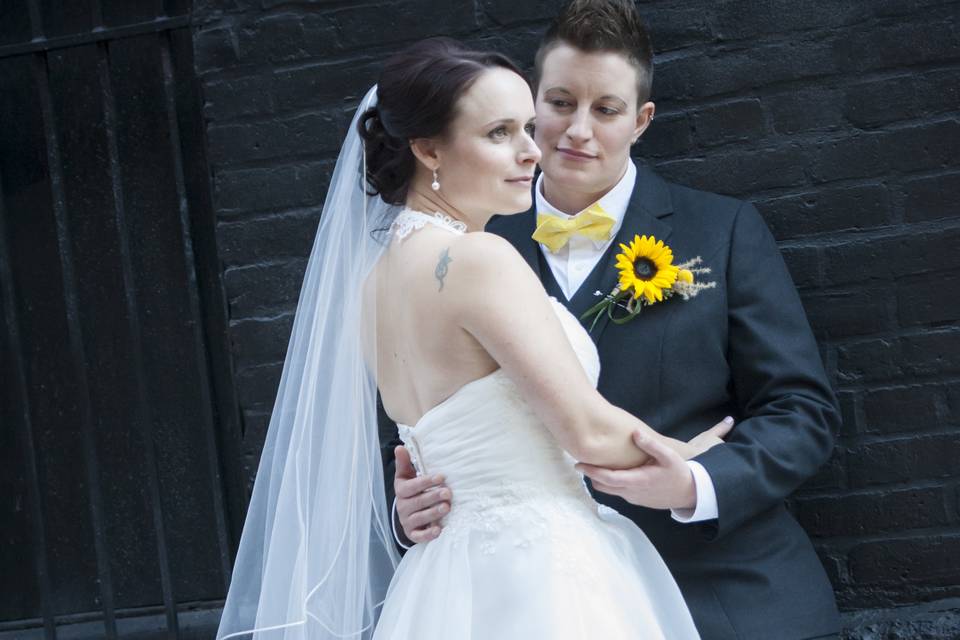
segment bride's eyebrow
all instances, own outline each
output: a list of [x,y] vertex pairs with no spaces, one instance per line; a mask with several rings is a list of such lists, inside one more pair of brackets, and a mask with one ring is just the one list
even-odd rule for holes
[[512,124],[516,122],[516,120],[512,118],[504,118],[502,119],[498,119],[488,123],[483,127],[486,128],[491,127],[498,124]]

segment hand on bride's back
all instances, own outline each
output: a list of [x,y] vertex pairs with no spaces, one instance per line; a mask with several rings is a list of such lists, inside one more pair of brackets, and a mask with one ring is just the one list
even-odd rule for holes
[[396,499],[396,509],[404,535],[413,543],[422,543],[436,538],[440,533],[441,528],[440,520],[450,509],[451,490],[443,484],[444,478],[438,475],[418,476],[405,447],[399,446],[395,449],[395,458],[396,462],[394,484]]

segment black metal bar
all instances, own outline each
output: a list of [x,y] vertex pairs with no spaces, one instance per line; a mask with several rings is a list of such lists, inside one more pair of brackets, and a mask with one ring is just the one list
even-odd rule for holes
[[94,32],[103,30],[103,16],[101,0],[90,0],[91,4],[91,22]]
[[87,377],[88,366],[79,319],[76,282],[67,216],[62,164],[54,115],[46,53],[38,53],[33,58],[33,70],[38,90],[46,142],[53,207],[56,223],[67,318],[68,336],[75,378],[78,389],[78,400],[83,444],[84,464],[89,490],[91,515],[94,533],[94,548],[107,638],[117,638],[113,586],[109,563],[98,468],[89,385]]
[[17,396],[17,403],[21,409],[22,423],[21,439],[29,489],[29,507],[34,537],[34,562],[41,593],[40,605],[45,637],[49,640],[56,640],[56,629],[52,607],[53,591],[47,554],[47,542],[42,492],[37,465],[37,458],[23,355],[14,289],[13,267],[10,261],[9,242],[6,227],[2,180],[0,180],[0,292],[3,296],[11,358],[12,379],[8,381]]
[[167,114],[183,242],[191,316],[199,321],[192,323],[193,328],[197,370],[201,379],[200,392],[204,427],[213,496],[212,506],[217,526],[217,538],[220,546],[221,568],[225,588],[230,584],[231,570],[230,548],[225,509],[225,497],[223,493],[215,423],[213,414],[212,383],[209,369],[207,345],[202,327],[202,310],[198,288],[197,268],[193,244],[191,218],[186,189],[183,160],[183,147],[181,143],[174,82],[174,75],[170,52],[171,46],[169,33],[159,34]]
[[129,238],[123,194],[122,174],[117,137],[116,103],[110,78],[108,42],[98,43],[98,75],[104,112],[114,210],[114,216],[117,232],[125,301],[131,341],[129,352],[135,370],[137,394],[137,421],[140,427],[148,479],[148,489],[152,506],[152,516],[157,539],[158,562],[161,576],[161,588],[168,629],[175,637],[178,633],[178,623],[164,522],[154,431],[154,423],[147,391],[147,377],[142,352],[143,344]]
[[[149,21],[111,28],[96,28],[90,32],[47,39],[43,38],[41,34],[35,36],[34,40],[0,47],[0,58],[65,48],[105,41],[131,37],[153,32],[158,32],[190,26],[191,22],[191,16],[164,17]],[[34,33],[37,34],[37,27],[33,26]],[[35,4],[36,0],[32,0],[31,8]],[[39,12],[36,17],[39,21]]]
[[44,33],[41,13],[38,0],[29,0],[28,7],[31,29],[32,40],[42,39]]

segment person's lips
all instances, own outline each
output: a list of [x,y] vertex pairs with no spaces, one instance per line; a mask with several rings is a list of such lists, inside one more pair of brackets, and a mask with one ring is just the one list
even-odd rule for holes
[[597,159],[596,155],[581,151],[569,148],[558,147],[557,151],[567,157],[578,160],[588,160]]
[[508,182],[529,186],[532,182],[533,176],[528,174],[527,176],[523,176],[512,178],[505,180]]

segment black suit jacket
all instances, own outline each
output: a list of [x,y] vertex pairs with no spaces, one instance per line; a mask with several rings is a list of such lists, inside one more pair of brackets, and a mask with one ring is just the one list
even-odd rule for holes
[[[596,498],[633,520],[649,537],[673,572],[704,640],[799,639],[838,632],[839,620],[832,588],[805,532],[785,508],[784,499],[818,470],[831,453],[840,415],[799,297],[773,238],[754,206],[744,202],[667,183],[646,167],[638,166],[636,185],[620,231],[610,249],[571,300],[566,301],[532,236],[535,212],[495,218],[486,228],[510,241],[539,276],[547,290],[578,316],[597,301],[594,291],[608,292],[618,280],[613,258],[634,235],[652,235],[671,246],[677,263],[699,255],[713,272],[706,277],[718,285],[687,301],[677,297],[644,309],[639,317],[623,326],[601,319],[591,332],[601,357],[600,392],[612,403],[632,413],[663,434],[685,441],[731,414],[738,422],[724,443],[696,457],[710,475],[716,489],[719,518],[704,523],[678,524],[667,511],[641,508],[598,492]],[[388,447],[387,485],[392,485],[392,447]]]

